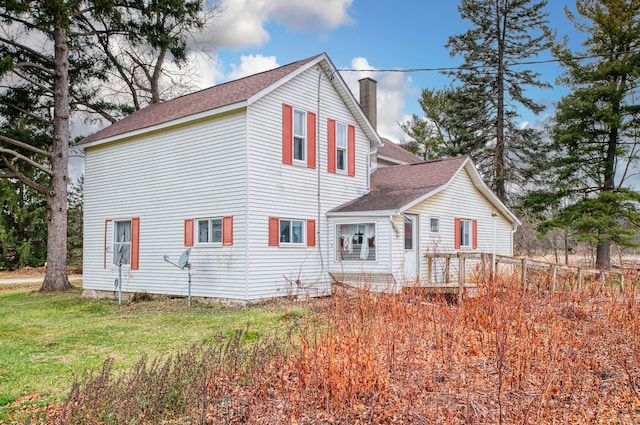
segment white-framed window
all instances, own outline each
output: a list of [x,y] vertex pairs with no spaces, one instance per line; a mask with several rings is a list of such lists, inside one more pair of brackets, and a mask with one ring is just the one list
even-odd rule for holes
[[131,265],[131,253],[132,231],[132,220],[115,220],[113,226],[113,265]]
[[223,240],[223,228],[222,217],[218,217],[214,218],[197,219],[197,244],[222,244]]
[[307,131],[307,119],[305,111],[294,109],[293,118],[293,161],[306,161]]
[[354,224],[336,224],[336,231],[337,261],[376,261],[376,241],[375,243],[376,228],[375,223],[358,223]]
[[460,247],[464,247],[469,248],[472,246],[472,220],[461,219],[459,223],[460,227],[460,232],[459,230],[460,238]]
[[433,233],[439,233],[440,231],[440,221],[438,217],[431,217],[430,220],[430,232]]
[[347,162],[348,158],[347,151],[348,147],[347,130],[347,125],[340,123],[336,123],[336,169],[344,171],[347,169]]
[[302,220],[286,219],[280,219],[279,224],[279,240],[280,244],[304,245],[306,242],[306,221]]

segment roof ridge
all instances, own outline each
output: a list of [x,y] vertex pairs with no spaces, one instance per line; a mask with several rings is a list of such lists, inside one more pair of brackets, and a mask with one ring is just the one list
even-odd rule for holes
[[144,129],[226,106],[245,102],[256,94],[309,63],[321,57],[327,53],[322,53],[268,70],[253,74],[193,92],[162,102],[148,105],[143,108],[88,136],[80,141],[78,145],[122,135]]

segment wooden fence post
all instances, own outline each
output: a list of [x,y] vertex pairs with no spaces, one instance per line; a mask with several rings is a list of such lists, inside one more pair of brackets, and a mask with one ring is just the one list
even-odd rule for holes
[[557,266],[556,264],[552,264],[551,269],[552,267],[552,282],[551,291],[554,292],[555,292],[556,285],[557,271]]
[[465,258],[464,254],[459,253],[458,256],[458,301],[461,302],[463,301],[464,284],[465,266]]
[[522,259],[522,285],[524,290],[528,289],[527,288],[527,261],[524,259]]
[[582,289],[582,268],[578,267],[577,279],[578,281],[578,288],[579,290]]
[[432,282],[432,272],[433,262],[433,258],[429,256],[428,258],[427,256],[428,270],[428,284],[431,284]]
[[446,257],[445,268],[445,272],[444,281],[445,283],[449,283],[450,281],[450,257],[448,256]]

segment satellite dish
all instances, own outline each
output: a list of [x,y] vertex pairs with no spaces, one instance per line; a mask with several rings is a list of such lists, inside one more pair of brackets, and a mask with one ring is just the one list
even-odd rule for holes
[[192,248],[187,248],[181,255],[178,260],[177,265],[179,268],[184,269],[186,265],[187,266],[191,249]]

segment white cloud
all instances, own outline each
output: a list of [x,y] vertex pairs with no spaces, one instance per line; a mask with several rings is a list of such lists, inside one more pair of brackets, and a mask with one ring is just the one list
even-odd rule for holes
[[201,46],[206,45],[217,48],[241,48],[251,46],[260,47],[270,40],[270,36],[265,27],[269,22],[273,21],[290,28],[303,31],[319,31],[333,29],[343,25],[353,24],[353,20],[348,13],[348,8],[354,0],[298,0],[294,2],[290,0],[233,0],[225,3],[225,8],[213,22],[210,27],[197,37],[196,43]]
[[357,57],[351,61],[351,69],[360,70],[371,70],[369,71],[353,71],[341,73],[356,99],[359,99],[359,80],[366,77],[374,78],[377,82],[377,128],[380,135],[393,141],[398,142],[407,137],[398,124],[411,118],[402,112],[406,102],[406,97],[412,95],[411,78],[403,73],[399,72],[380,72],[368,63],[367,58]]
[[240,65],[231,64],[232,71],[227,76],[228,80],[233,80],[245,77],[253,74],[277,68],[279,66],[275,56],[264,56],[257,54],[259,55],[243,55],[240,59],[241,61]]
[[221,65],[217,57],[203,52],[192,52],[190,55],[190,67],[196,70],[197,77],[193,83],[196,86],[201,89],[210,87],[216,84],[225,78],[221,69]]

